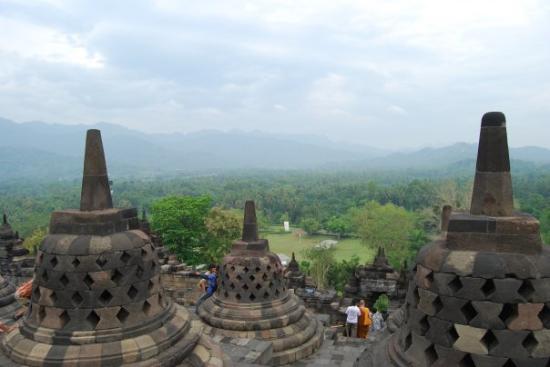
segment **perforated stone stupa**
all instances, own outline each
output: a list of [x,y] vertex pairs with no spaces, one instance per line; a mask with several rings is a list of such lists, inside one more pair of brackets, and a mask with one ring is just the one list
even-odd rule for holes
[[414,278],[410,283],[404,313],[404,323],[396,334],[389,337],[366,361],[367,366],[401,366],[520,367],[546,367],[550,365],[550,247],[543,246],[539,230],[539,222],[532,216],[514,211],[505,117],[501,112],[484,114],[482,121],[476,172],[470,213],[453,213],[450,217],[445,237],[423,248],[417,256]]
[[270,251],[267,240],[259,239],[254,202],[248,200],[245,206],[244,225],[242,239],[234,242],[230,254],[224,257],[219,276],[220,280],[218,291],[198,308],[199,315],[206,324],[205,333],[236,338],[256,339],[271,342],[273,351],[271,364],[276,365],[286,364],[310,355],[320,346],[323,336],[323,329],[319,322],[306,311],[304,306],[295,295],[288,291],[279,257]]
[[14,231],[8,220],[8,216],[4,212],[0,229],[0,274],[2,274],[6,280],[10,281],[16,284],[20,283],[20,280],[30,279],[34,265],[34,258],[28,254],[30,252],[23,247],[23,240],[17,231]]
[[200,333],[202,327],[200,321],[192,318],[186,310],[173,304],[163,293],[160,284],[158,259],[150,238],[140,229],[136,209],[113,209],[100,131],[90,129],[87,135],[80,210],[64,210],[51,213],[50,232],[41,245],[38,254],[30,308],[21,326],[2,338],[1,343],[4,355],[0,365],[41,366],[153,366],[157,367],[190,366],[224,366],[219,349]]
[[13,322],[13,317],[16,311],[20,306],[14,297],[15,287],[1,276],[0,277],[0,322],[7,324]]

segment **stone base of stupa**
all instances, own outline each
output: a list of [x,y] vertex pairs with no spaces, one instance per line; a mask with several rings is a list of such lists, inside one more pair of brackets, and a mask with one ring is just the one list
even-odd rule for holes
[[324,336],[324,330],[319,321],[310,314],[296,296],[289,293],[280,299],[262,303],[248,303],[242,304],[223,301],[214,295],[203,303],[199,310],[199,315],[205,322],[204,333],[213,337],[220,336],[231,338],[253,339],[272,343],[272,356],[269,365],[284,365],[307,357],[312,354],[321,346]]
[[[105,335],[96,335],[95,339],[102,339],[102,342],[95,342],[91,339],[93,332],[82,332],[72,338],[73,343],[65,345],[48,343],[49,338],[52,342],[57,335],[50,335],[49,330],[39,328],[34,331],[34,340],[25,336],[25,331],[18,328],[3,336],[1,343],[1,348],[4,355],[0,357],[0,365],[5,366],[40,367],[44,366],[83,367],[111,366],[160,367],[217,367],[229,365],[228,361],[224,360],[221,349],[206,337],[202,336],[202,330],[203,324],[182,307],[173,304],[170,317],[165,320],[158,320],[158,327],[148,333],[144,334],[134,331],[121,329],[118,334],[118,338],[114,333],[111,340]],[[120,340],[120,335],[125,337]]]

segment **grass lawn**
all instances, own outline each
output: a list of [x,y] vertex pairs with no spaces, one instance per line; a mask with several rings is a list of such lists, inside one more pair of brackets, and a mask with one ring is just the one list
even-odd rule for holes
[[[300,240],[291,233],[277,234],[268,233],[261,236],[262,237],[268,239],[271,251],[284,254],[290,257],[294,251],[298,261],[305,259],[304,257],[303,250],[312,247],[321,241],[327,239],[334,239],[333,237],[323,236],[303,236]],[[360,263],[370,263],[374,259],[375,251],[361,244],[360,240],[355,238],[347,238],[342,240],[336,245],[335,256],[337,261],[350,259],[353,255],[357,255],[360,259]]]

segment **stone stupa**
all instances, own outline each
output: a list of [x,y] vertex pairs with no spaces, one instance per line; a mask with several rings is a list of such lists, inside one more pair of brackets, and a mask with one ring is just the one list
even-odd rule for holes
[[7,324],[11,324],[14,320],[15,312],[19,309],[20,305],[15,299],[14,295],[16,288],[0,275],[0,322]]
[[87,134],[81,197],[80,210],[65,210],[52,212],[48,235],[39,248],[29,311],[20,327],[3,336],[1,345],[4,355],[0,357],[0,366],[94,366],[174,367],[179,366],[224,366],[221,350],[201,334],[202,324],[184,309],[172,303],[163,293],[160,283],[158,260],[150,239],[140,228],[136,209],[117,209],[113,207],[101,137],[99,130],[89,130]]
[[402,311],[403,323],[392,336],[373,346],[361,365],[371,366],[458,367],[550,367],[550,247],[542,245],[538,221],[530,215],[514,211],[505,117],[500,111],[484,114],[482,121],[476,172],[470,213],[455,212],[450,217],[443,238],[421,249],[417,256],[414,276],[409,285],[406,303]]
[[299,265],[295,257],[295,253],[292,252],[291,260],[288,265],[285,272],[285,277],[287,280],[287,287],[291,289],[299,289],[305,287],[305,282],[306,278],[304,274],[300,269]]
[[278,256],[270,251],[267,239],[259,239],[254,201],[246,201],[242,239],[233,242],[231,252],[224,257],[219,274],[219,286],[215,294],[200,305],[197,313],[207,325],[204,332],[214,336],[225,336],[235,338],[255,339],[272,343],[273,354],[270,363],[274,365],[287,364],[306,357],[313,353],[323,341],[323,328],[319,322],[307,312],[300,300],[288,290],[284,276],[284,269]]
[[8,216],[4,212],[0,229],[0,272],[4,277],[7,280],[15,284],[19,284],[31,278],[33,274],[34,261],[34,257],[29,255],[29,251],[23,247],[23,240],[17,231],[14,231],[8,220]]

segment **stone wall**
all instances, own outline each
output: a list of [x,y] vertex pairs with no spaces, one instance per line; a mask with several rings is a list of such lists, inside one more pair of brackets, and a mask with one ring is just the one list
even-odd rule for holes
[[201,278],[190,271],[181,271],[177,272],[162,272],[161,277],[161,282],[166,294],[179,304],[184,305],[194,305],[198,298],[201,296],[202,292],[198,285]]

